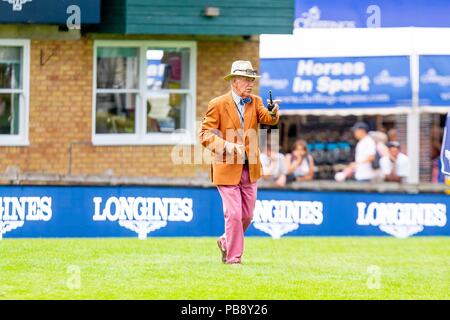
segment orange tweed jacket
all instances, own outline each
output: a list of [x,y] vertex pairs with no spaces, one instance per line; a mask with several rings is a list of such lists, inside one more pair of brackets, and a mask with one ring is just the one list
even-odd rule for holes
[[237,155],[228,155],[225,150],[225,141],[241,144],[245,145],[246,155],[249,163],[250,181],[255,182],[262,176],[262,168],[260,160],[259,141],[259,124],[277,125],[279,118],[279,112],[273,117],[264,105],[261,98],[251,94],[252,102],[245,106],[244,119],[244,128],[242,129],[237,109],[230,90],[227,94],[218,97],[210,101],[206,114],[203,120],[199,136],[202,145],[212,151],[212,157],[211,174],[212,182],[216,185],[238,185],[242,174],[244,159]]

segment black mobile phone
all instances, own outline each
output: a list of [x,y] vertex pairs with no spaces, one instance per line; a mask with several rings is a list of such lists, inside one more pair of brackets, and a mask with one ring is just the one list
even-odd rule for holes
[[272,93],[270,89],[269,91],[269,102],[268,107],[267,105],[269,112],[270,110],[271,112],[274,107],[273,99],[272,98]]

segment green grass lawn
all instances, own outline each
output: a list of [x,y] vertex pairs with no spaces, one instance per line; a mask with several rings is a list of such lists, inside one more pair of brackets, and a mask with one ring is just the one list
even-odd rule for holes
[[450,237],[416,237],[403,240],[392,238],[334,238],[288,237],[277,240],[266,238],[248,237],[242,266],[223,265],[214,238],[150,238],[144,241],[136,239],[6,239],[0,241],[0,299],[450,299]]

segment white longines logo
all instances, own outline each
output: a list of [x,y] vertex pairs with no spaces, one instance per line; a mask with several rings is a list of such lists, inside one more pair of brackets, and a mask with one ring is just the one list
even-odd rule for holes
[[26,221],[49,221],[52,216],[52,198],[44,196],[45,197],[0,197],[0,239],[3,239],[3,234],[23,226]]
[[192,220],[193,216],[193,200],[190,198],[181,198],[125,197],[113,197],[108,198],[103,205],[103,198],[94,196],[93,200],[95,207],[95,211],[93,217],[93,221],[107,221],[118,222],[121,226],[137,233],[140,239],[146,239],[149,233],[166,226],[168,221],[175,221],[188,222]]
[[272,236],[272,238],[279,238],[287,233],[298,229],[301,224],[309,224],[320,225],[323,220],[323,203],[318,201],[300,201],[278,200],[257,200],[255,207],[253,219],[253,224],[255,228]]
[[442,203],[392,203],[372,202],[368,203],[364,202],[357,202],[358,213],[357,224],[363,226],[376,226],[382,231],[399,238],[406,238],[424,230],[424,227],[443,227],[447,224],[446,209],[446,204]]
[[2,0],[9,3],[10,4],[12,4],[12,10],[15,11],[22,11],[23,5],[28,2],[32,2],[32,0]]

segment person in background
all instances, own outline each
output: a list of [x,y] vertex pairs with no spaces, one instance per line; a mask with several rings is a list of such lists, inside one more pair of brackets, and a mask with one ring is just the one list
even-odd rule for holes
[[389,129],[387,133],[388,139],[388,141],[399,141],[398,134],[397,130],[394,128],[390,128],[392,129]]
[[370,137],[375,141],[377,153],[380,155],[380,159],[381,157],[389,155],[389,150],[387,146],[388,139],[388,135],[386,133],[379,131],[370,131],[369,133]]
[[286,176],[287,170],[284,155],[280,153],[273,150],[270,144],[268,144],[265,153],[261,153],[261,160],[263,171],[263,179],[273,182],[279,187],[282,187],[286,185]]
[[357,141],[355,152],[355,161],[345,168],[343,171],[336,173],[335,180],[339,181],[343,181],[349,178],[353,174],[356,181],[361,182],[370,182],[375,176],[375,172],[371,164],[375,161],[376,153],[376,144],[372,138],[368,135],[369,127],[365,122],[357,122],[351,129]]
[[372,168],[374,169],[375,179],[378,182],[383,180],[383,174],[380,168],[380,161],[382,157],[390,155],[389,154],[389,150],[386,144],[388,142],[388,138],[387,134],[381,131],[371,131],[370,130],[369,135],[374,141],[376,145],[376,153],[374,162],[372,162]]
[[288,182],[297,181],[306,181],[314,179],[314,160],[312,156],[308,153],[308,149],[307,144],[305,140],[297,140],[294,144],[291,153],[286,155],[285,159],[287,170],[287,178]]
[[409,168],[410,168],[408,156],[400,152],[400,143],[396,141],[390,141],[388,144],[389,151],[389,155],[385,156],[380,159],[380,167],[384,177],[384,181],[394,182],[398,182],[402,183],[404,182],[408,182]]

